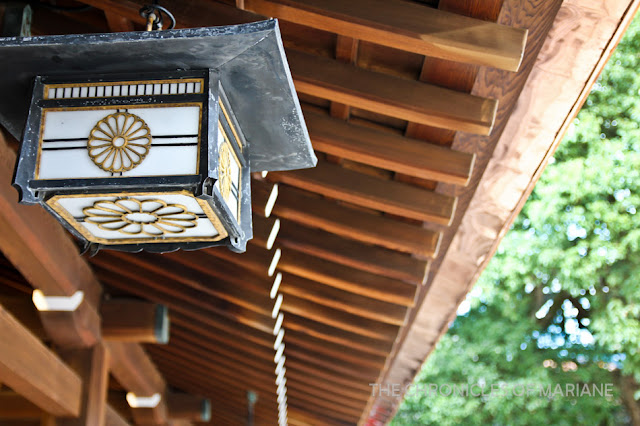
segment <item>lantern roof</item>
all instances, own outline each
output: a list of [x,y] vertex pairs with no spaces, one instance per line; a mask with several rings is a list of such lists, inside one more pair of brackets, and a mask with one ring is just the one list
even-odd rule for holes
[[249,163],[252,171],[276,171],[315,167],[316,160],[287,63],[277,20],[273,19],[253,23],[218,27],[142,32],[32,37],[0,38],[0,94],[0,123],[19,140],[21,136],[28,116],[31,86],[36,75],[58,76],[71,76],[75,74],[132,73],[211,69],[217,70],[229,101],[249,146]]

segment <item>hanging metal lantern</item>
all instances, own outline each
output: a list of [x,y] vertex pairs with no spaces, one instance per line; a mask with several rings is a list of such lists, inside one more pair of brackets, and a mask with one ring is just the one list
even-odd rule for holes
[[170,31],[0,39],[0,62],[7,65],[0,70],[0,121],[14,136],[23,138],[14,180],[23,204],[41,204],[91,249],[108,248],[121,250],[165,252],[181,248],[194,249],[225,244],[235,251],[245,251],[246,241],[252,237],[250,172],[284,170],[313,167],[316,162],[286,61],[276,20],[234,26]]

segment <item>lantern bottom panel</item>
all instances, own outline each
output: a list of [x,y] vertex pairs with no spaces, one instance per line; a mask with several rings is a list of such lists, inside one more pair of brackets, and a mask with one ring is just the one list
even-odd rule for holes
[[68,226],[74,229],[88,241],[105,245],[150,243],[197,242],[214,242],[225,238],[228,234],[208,202],[197,198],[187,191],[155,192],[56,195],[46,201],[47,205],[67,222]]

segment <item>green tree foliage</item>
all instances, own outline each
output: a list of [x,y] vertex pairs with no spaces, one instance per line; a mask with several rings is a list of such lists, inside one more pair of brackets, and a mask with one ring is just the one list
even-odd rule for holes
[[609,397],[549,397],[537,395],[485,397],[440,396],[416,388],[408,394],[392,425],[492,424],[509,425],[640,424],[640,408],[636,400],[640,397],[640,264],[640,198],[640,21],[635,19],[605,69],[584,106],[494,258],[459,311],[459,315],[417,377],[416,384],[499,384],[511,388],[536,384],[544,386],[571,383],[613,383],[613,395]]

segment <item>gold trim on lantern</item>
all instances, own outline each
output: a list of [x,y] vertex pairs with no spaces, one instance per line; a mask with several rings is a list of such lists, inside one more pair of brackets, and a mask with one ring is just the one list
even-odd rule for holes
[[231,160],[229,151],[231,150],[230,146],[226,143],[222,143],[220,147],[219,158],[218,175],[218,179],[220,183],[220,192],[222,196],[226,199],[229,195],[231,188]]
[[[169,204],[161,199],[151,199],[141,200],[130,197],[123,197],[114,201],[108,200],[96,200],[92,206],[84,207],[85,222],[91,223],[106,231],[115,231],[127,235],[144,235],[152,237],[183,233],[188,229],[197,227],[197,214],[189,211],[183,204]],[[145,210],[145,204],[150,205],[152,210]]]
[[111,114],[98,121],[91,131],[87,144],[88,154],[91,159],[98,167],[107,172],[118,173],[134,169],[144,160],[148,153],[152,142],[151,131],[143,119],[134,114],[121,112]]
[[223,103],[222,98],[220,98],[219,103],[219,104],[229,126],[235,138],[237,144],[241,152],[242,152],[243,148],[241,143],[241,139],[239,138],[234,125],[229,116]]
[[[88,241],[108,245],[146,243],[200,242],[215,242],[227,237],[228,233],[207,201],[197,198],[186,190],[163,193],[159,192],[145,192],[118,194],[84,194],[56,195],[46,201],[47,205],[65,220]],[[192,237],[167,237],[166,235],[183,233],[186,229],[192,227],[187,225],[184,230],[177,232],[165,232],[154,235],[143,232],[142,225],[140,234],[151,236],[147,238],[123,238],[109,239],[97,237],[82,225],[64,208],[60,204],[58,200],[68,198],[111,197],[116,200],[98,200],[91,205],[83,208],[83,212],[94,207],[99,203],[116,203],[121,200],[134,200],[139,203],[152,202],[159,202],[171,206],[181,206],[184,210],[184,214],[196,215],[187,210],[185,206],[177,204],[169,204],[165,201],[157,199],[147,200],[138,200],[131,197],[143,197],[152,196],[159,197],[164,195],[184,195],[192,198],[196,201],[219,234],[217,236],[209,237],[196,236]],[[120,232],[131,235],[131,231],[124,228],[116,229],[117,225],[106,218],[101,224],[108,227],[102,229]],[[112,209],[115,213],[121,213],[116,209]],[[103,211],[108,212],[106,204]],[[92,220],[90,223],[100,226]],[[131,223],[136,220],[126,219]],[[109,223],[114,227],[108,228]],[[94,215],[85,217],[98,217]]]
[[[221,147],[228,143],[227,148],[231,153],[237,165],[239,172],[238,181],[237,214],[238,220],[237,218],[238,223],[240,222],[241,212],[241,199],[242,177],[243,170],[242,165],[235,151],[232,147],[232,145],[221,123],[218,121],[219,130],[222,134],[224,138],[225,142],[221,143]],[[219,187],[221,194],[226,201],[227,196],[222,193],[222,182]],[[218,178],[220,181],[220,168],[218,171]]]

